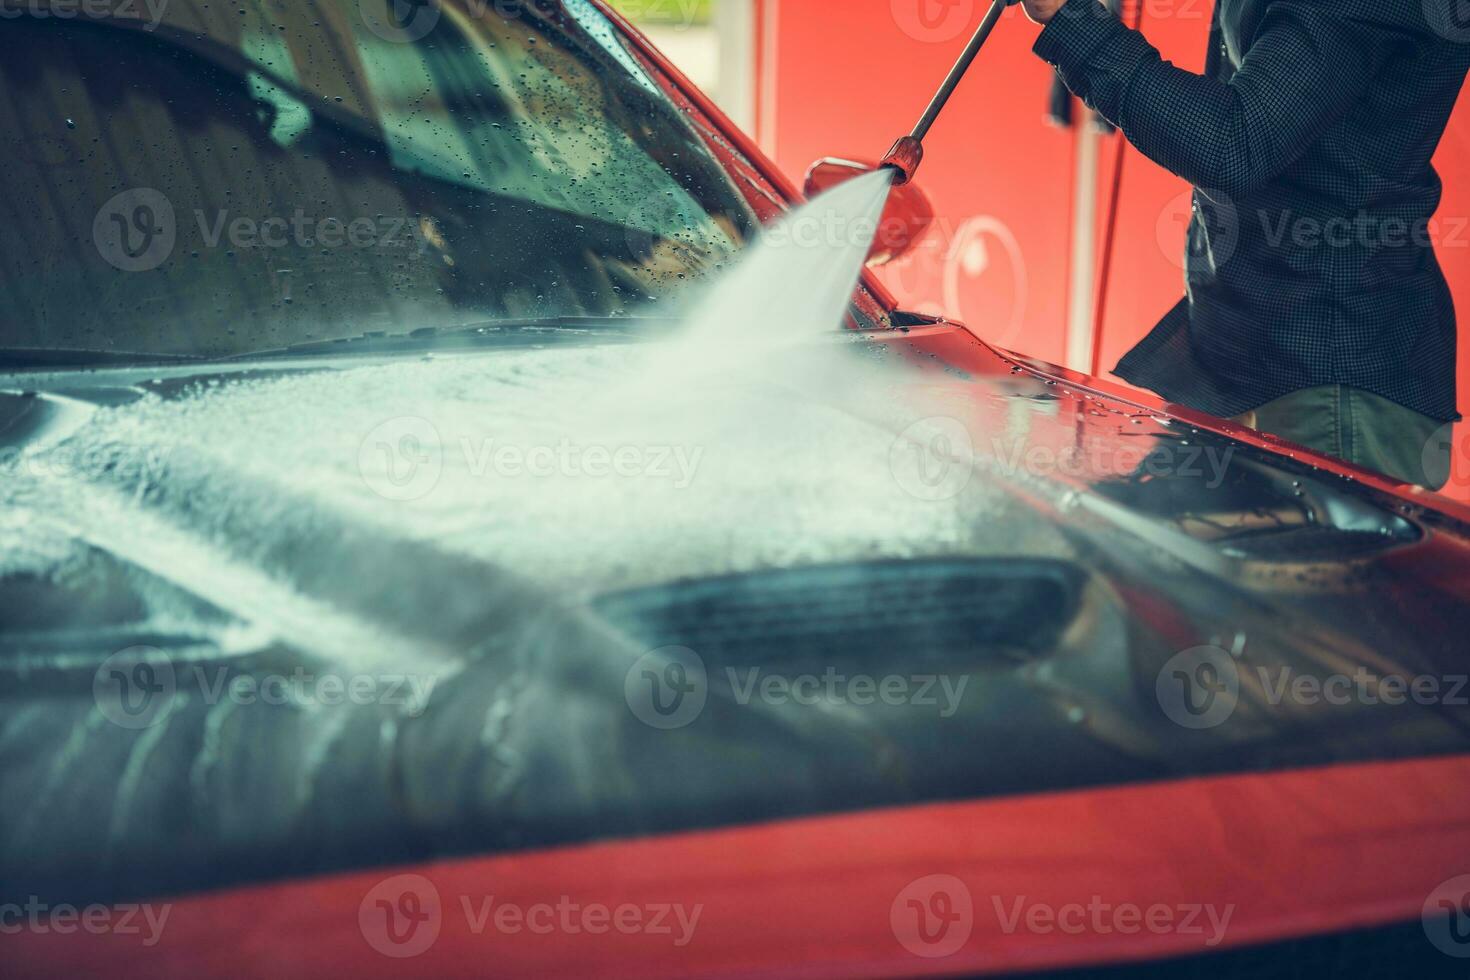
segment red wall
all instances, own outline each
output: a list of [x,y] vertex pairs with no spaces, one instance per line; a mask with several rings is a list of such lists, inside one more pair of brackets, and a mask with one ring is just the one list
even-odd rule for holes
[[[1029,52],[1038,30],[1011,8],[929,139],[920,182],[933,198],[941,221],[918,253],[883,271],[882,278],[908,307],[958,316],[994,343],[1053,361],[1064,360],[1076,136],[1046,124],[1044,112],[1052,71]],[[758,138],[783,168],[798,180],[811,160],[827,154],[875,158],[914,123],[988,5],[984,0],[758,0]],[[1104,374],[1182,293],[1183,223],[1188,186],[1129,148],[1101,356]],[[1470,98],[1465,96],[1436,162],[1447,185],[1437,242],[1440,259],[1455,291],[1464,350],[1470,349]],[[1190,70],[1202,70],[1211,0],[1148,0],[1145,32],[1167,57]],[[1446,493],[1470,501],[1470,426],[1462,425],[1456,439],[1456,471]],[[1099,183],[1100,217],[1105,213],[1117,137],[1104,141]],[[1461,410],[1470,415],[1470,354],[1459,365]],[[920,20],[920,9],[930,11],[931,23]]]

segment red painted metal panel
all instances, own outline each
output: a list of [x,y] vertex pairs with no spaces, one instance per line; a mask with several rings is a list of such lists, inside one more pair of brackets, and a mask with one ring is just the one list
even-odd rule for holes
[[[157,941],[145,949],[138,934],[22,931],[5,939],[7,977],[103,974],[116,977],[330,976],[669,977],[870,977],[985,974],[1185,955],[1300,936],[1417,920],[1438,887],[1466,872],[1470,825],[1462,804],[1470,794],[1470,756],[1238,776],[873,812],[353,874],[194,897],[174,903]],[[1172,909],[1174,929],[1128,927],[1113,911],[1076,929],[1076,908]],[[1187,930],[1182,917],[1200,906],[1230,920],[1221,932],[1202,911]],[[639,909],[640,931],[618,929],[618,908]],[[679,906],[663,916],[669,933],[650,931],[655,909]],[[1057,914],[1051,927],[1033,908]],[[498,906],[520,911],[496,920]]]

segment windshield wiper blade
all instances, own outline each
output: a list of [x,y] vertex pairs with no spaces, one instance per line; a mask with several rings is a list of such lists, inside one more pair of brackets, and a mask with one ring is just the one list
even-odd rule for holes
[[523,341],[538,335],[591,334],[610,331],[629,332],[634,331],[652,336],[671,328],[678,322],[675,318],[655,316],[569,316],[492,321],[444,328],[427,327],[404,333],[373,331],[354,336],[294,344],[283,347],[230,355],[219,360],[234,361],[264,358],[328,355],[352,352],[421,352],[463,349],[503,342]]
[[73,348],[0,348],[0,369],[13,368],[32,368],[104,366],[157,365],[202,362],[205,358],[195,355],[182,354]]

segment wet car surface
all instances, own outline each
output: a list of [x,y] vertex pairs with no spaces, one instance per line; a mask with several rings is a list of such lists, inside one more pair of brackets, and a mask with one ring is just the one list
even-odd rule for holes
[[[5,796],[18,813],[4,850],[8,878],[68,892],[140,895],[436,855],[553,844],[874,806],[1465,751],[1466,715],[1450,706],[1292,707],[1254,682],[1255,671],[1452,676],[1464,604],[1403,571],[1464,549],[1464,527],[1433,512],[1151,412],[1032,375],[973,342],[968,377],[915,364],[954,327],[873,339],[837,339],[807,356],[895,360],[969,432],[993,435],[930,488],[911,467],[901,421],[859,404],[782,405],[780,423],[714,445],[704,422],[657,427],[671,462],[626,480],[476,472],[474,452],[588,436],[565,391],[627,370],[639,346],[586,339],[406,361],[371,359],[198,377],[191,370],[93,372],[58,395],[35,383],[3,400],[19,440],[7,489],[7,687]],[[749,671],[946,677],[919,705],[771,706],[737,696]],[[1240,688],[1230,724],[1183,730],[1154,689],[1170,659],[1199,648],[1199,670],[1221,649],[1237,662]],[[694,650],[708,700],[674,739],[629,707],[628,678],[677,665]],[[383,685],[374,703],[329,707],[308,698],[222,698],[220,687],[303,670],[308,676],[369,675]],[[391,482],[374,451],[432,417],[421,437],[433,483]],[[1051,446],[1060,453],[1055,473],[1014,463]],[[710,446],[686,485],[674,460]]]
[[[718,882],[702,842],[841,829],[888,818],[908,831],[856,835],[900,854],[942,806],[1028,807],[1076,793],[1150,794],[1235,780],[1351,776],[1444,789],[1470,738],[1464,697],[1304,703],[1280,694],[1280,679],[1461,677],[1470,526],[1454,504],[988,346],[963,326],[895,311],[865,282],[842,330],[750,357],[722,346],[670,368],[663,343],[675,327],[645,308],[732,264],[787,194],[595,5],[528,4],[522,19],[455,20],[451,36],[356,20],[346,3],[289,10],[171,4],[162,24],[21,21],[0,27],[1,129],[44,194],[8,198],[0,420],[0,800],[0,877],[9,893],[73,902],[181,901],[182,941],[148,962],[168,973],[200,968],[206,923],[240,917],[239,967],[271,971],[270,931],[301,929],[335,875],[480,861],[532,891],[563,881],[569,852],[616,886],[632,860],[566,849],[672,847]],[[1382,832],[1413,877],[1359,887],[1321,919],[1303,887],[1301,935],[1408,920],[1403,897],[1455,862],[1425,854],[1408,829],[1437,823],[1453,841],[1464,821],[1429,790]],[[1256,824],[1243,804],[1211,852],[1248,860],[1290,791],[1264,792]],[[1340,813],[1303,806],[1296,832],[1330,838]],[[928,843],[961,851],[986,835],[954,820]],[[835,858],[814,881],[890,883]],[[853,686],[862,679],[900,679],[901,698]],[[22,967],[63,962],[42,937]],[[353,877],[343,921],[354,930],[363,883]],[[364,218],[362,246],[325,244]],[[740,972],[722,946],[705,973]],[[770,677],[786,683],[787,697],[755,695]],[[835,976],[857,963],[806,956]],[[473,959],[415,961],[467,973]]]

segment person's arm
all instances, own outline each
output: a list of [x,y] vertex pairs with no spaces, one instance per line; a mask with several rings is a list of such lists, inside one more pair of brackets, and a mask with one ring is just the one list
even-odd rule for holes
[[1166,62],[1142,34],[1128,28],[1095,0],[1023,0],[1032,18],[1046,24],[1034,47],[1037,54],[1057,68],[1072,91],[1124,132],[1132,144],[1154,161],[1197,186],[1243,197],[1283,172],[1363,96],[1386,60],[1397,48],[1418,43],[1401,10],[1403,0],[1271,0],[1240,68],[1229,82],[1190,73]]

